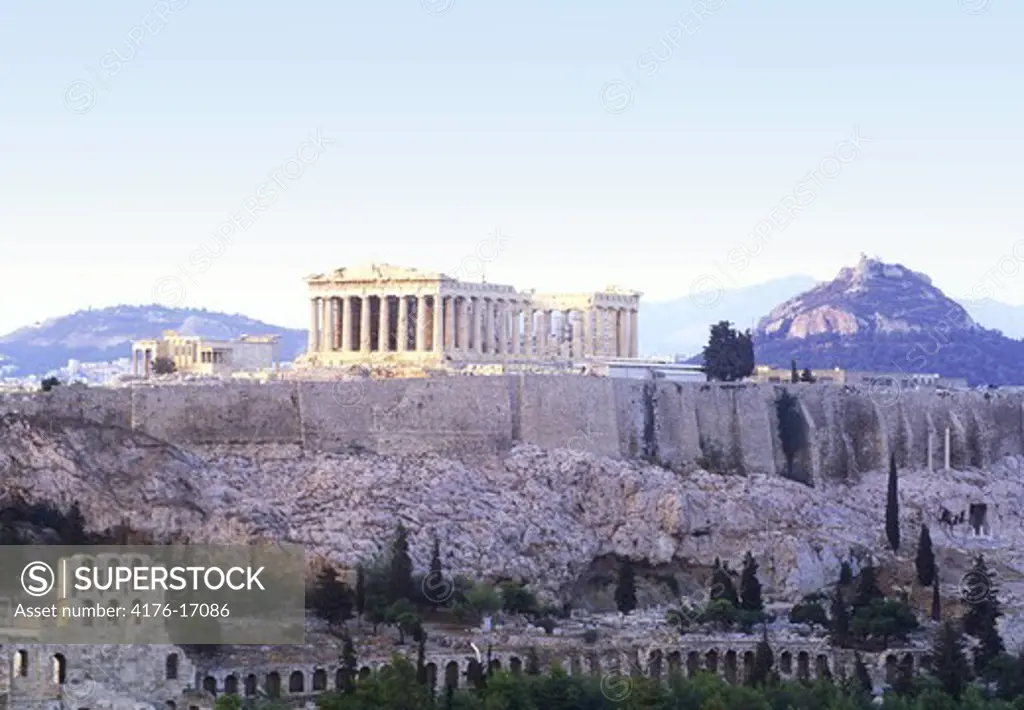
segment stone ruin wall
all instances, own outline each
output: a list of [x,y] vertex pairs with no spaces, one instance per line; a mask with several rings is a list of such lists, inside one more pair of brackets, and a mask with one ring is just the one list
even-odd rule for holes
[[[20,412],[57,423],[65,417],[129,429],[181,446],[274,443],[330,452],[361,450],[383,454],[436,453],[451,457],[500,455],[516,443],[650,461],[682,468],[699,461],[705,466],[744,473],[783,474],[786,470],[775,402],[780,385],[672,383],[571,375],[512,375],[254,384],[136,386],[121,388],[60,387],[49,393],[0,395],[0,412]],[[982,468],[1007,454],[1024,454],[1024,393],[908,391],[884,389],[864,390],[820,384],[785,385],[798,400],[807,442],[795,459],[815,486],[848,479],[863,471],[886,468],[891,451],[902,468],[926,468],[930,437],[933,469],[943,468],[945,432],[950,431],[950,462],[953,469]]]

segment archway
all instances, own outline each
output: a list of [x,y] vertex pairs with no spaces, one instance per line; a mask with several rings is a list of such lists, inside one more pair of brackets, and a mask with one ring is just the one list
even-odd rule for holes
[[426,674],[427,687],[432,693],[435,691],[437,683],[437,666],[435,663],[431,662],[426,664],[425,670]]
[[268,697],[273,698],[279,698],[281,695],[281,678],[279,672],[271,672],[267,674],[265,684],[265,689]]
[[450,661],[445,668],[445,686],[453,689],[457,689],[459,684],[459,667],[457,661]]
[[735,684],[737,681],[737,651],[729,649],[725,655],[725,678],[727,682]]
[[828,657],[824,654],[818,654],[816,658],[816,674],[819,679],[830,679],[832,676],[829,666]]
[[587,659],[589,674],[595,676],[600,676],[602,673],[601,663],[599,655],[592,652],[587,655]]
[[58,653],[52,657],[53,682],[58,685],[63,685],[66,680],[66,659],[62,654]]
[[743,655],[743,663],[744,679],[748,684],[752,680],[754,673],[756,661],[756,654],[752,651],[748,650]]
[[179,664],[179,658],[177,653],[170,653],[165,660],[165,680],[178,680]]
[[371,669],[367,666],[363,666],[359,672],[359,678],[363,680],[370,678],[372,675]]
[[662,675],[663,656],[661,649],[655,649],[649,653],[648,660],[648,670],[651,678],[656,679],[660,679]]
[[712,673],[717,673],[718,669],[718,655],[716,650],[709,650],[705,656],[705,668]]
[[500,659],[494,658],[489,662],[488,667],[488,675],[501,671],[501,663]]
[[300,671],[296,670],[291,673],[289,679],[289,686],[288,690],[290,694],[303,693],[305,689],[304,686],[304,674]]
[[779,669],[781,674],[786,675],[792,674],[792,653],[788,651],[781,652],[779,659]]
[[522,671],[522,662],[520,658],[516,656],[512,656],[510,659],[510,671],[514,674],[519,675]]
[[244,693],[246,697],[251,697],[256,695],[258,687],[258,680],[256,674],[248,674],[245,680],[244,687]]
[[797,658],[797,676],[799,680],[806,681],[810,679],[810,664],[808,651],[799,651]]
[[327,671],[321,668],[318,668],[314,670],[312,682],[312,692],[327,691]]
[[228,695],[234,695],[238,694],[238,677],[232,673],[225,678],[224,687],[224,693]]
[[17,677],[27,677],[28,673],[29,657],[27,650],[22,649],[17,651],[13,659],[13,675]]
[[212,676],[206,676],[203,681],[202,686],[204,691],[208,692],[215,696],[216,696],[217,692],[217,684],[216,679]]
[[687,654],[687,673],[689,677],[695,676],[700,670],[700,655],[697,651],[692,651]]

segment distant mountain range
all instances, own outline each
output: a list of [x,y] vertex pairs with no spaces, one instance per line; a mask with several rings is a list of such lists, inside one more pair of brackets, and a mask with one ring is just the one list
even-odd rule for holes
[[146,306],[122,306],[83,310],[19,329],[0,338],[0,366],[7,376],[39,375],[64,366],[72,359],[87,362],[110,361],[130,357],[130,343],[134,340],[159,337],[165,330],[220,339],[230,339],[245,335],[278,335],[281,339],[281,358],[287,361],[304,351],[306,346],[306,331],[275,326],[237,314],[232,315],[201,310],[150,305]]
[[824,369],[834,367],[865,371],[930,373],[966,379],[970,384],[1024,384],[1024,341],[1012,339],[1000,332],[981,326],[965,308],[933,285],[929,277],[902,266],[864,257],[855,266],[842,269],[834,280],[819,285],[780,304],[759,322],[754,334],[755,358],[758,363],[787,367],[794,359],[800,368]]
[[[694,299],[688,296],[664,301],[641,301],[640,318],[640,352],[645,355],[679,355],[690,357],[699,353],[707,341],[710,324],[724,320],[730,321],[739,329],[753,328],[774,307],[822,283],[810,276],[794,275],[747,287],[724,290],[711,296]],[[1024,338],[1024,306],[1015,306],[987,299],[978,301],[956,300],[974,321],[986,328],[999,331],[1005,336],[1016,339]],[[700,305],[697,301],[705,302],[710,305]]]

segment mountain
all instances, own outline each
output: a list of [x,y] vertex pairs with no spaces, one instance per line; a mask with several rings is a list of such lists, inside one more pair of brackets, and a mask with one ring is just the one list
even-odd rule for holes
[[963,306],[944,295],[927,276],[902,266],[862,257],[856,266],[842,269],[834,280],[815,287],[779,305],[758,323],[755,334],[755,355],[758,362],[787,368],[794,358],[800,367],[821,368],[842,367],[847,369],[884,372],[935,373],[949,377],[964,377],[972,384],[1024,384],[1024,343],[980,326]]
[[1000,331],[1008,337],[1019,339],[1024,338],[1024,306],[1011,305],[988,299],[972,301],[965,300],[960,302],[974,319],[985,326]]
[[727,290],[721,290],[668,300],[651,302],[641,301],[640,318],[639,348],[642,355],[692,355],[700,352],[707,342],[710,324],[724,320],[730,321],[742,328],[750,327],[762,317],[770,305],[782,302],[814,286],[818,281],[810,276],[794,275],[747,287]]
[[181,333],[221,339],[237,338],[242,335],[279,335],[281,339],[281,358],[288,362],[306,348],[306,331],[275,326],[237,314],[233,315],[186,308],[169,308],[159,305],[121,306],[98,309],[88,309],[18,329],[0,338],[0,374],[11,376],[42,374],[65,365],[71,359],[87,362],[108,361],[130,357],[130,343],[134,340],[159,337],[164,330],[175,330]]

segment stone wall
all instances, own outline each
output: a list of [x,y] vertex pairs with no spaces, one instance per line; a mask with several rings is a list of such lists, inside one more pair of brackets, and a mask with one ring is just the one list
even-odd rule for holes
[[[782,473],[787,470],[775,404],[781,385],[671,383],[570,375],[517,374],[319,382],[141,385],[130,388],[59,387],[49,393],[0,395],[0,413],[15,411],[56,421],[68,418],[135,430],[165,441],[186,445],[278,443],[329,452],[364,450],[385,454],[436,453],[451,457],[501,454],[519,442],[615,457],[644,459],[679,468],[698,462],[706,468],[749,473]],[[886,467],[891,452],[901,467],[927,467],[928,455],[935,470],[943,468],[945,435],[948,427],[952,468],[981,468],[1008,454],[1024,454],[1024,393],[869,390],[818,384],[785,385],[798,400],[807,442],[797,459],[817,486],[829,480],[847,480],[864,471]]]

